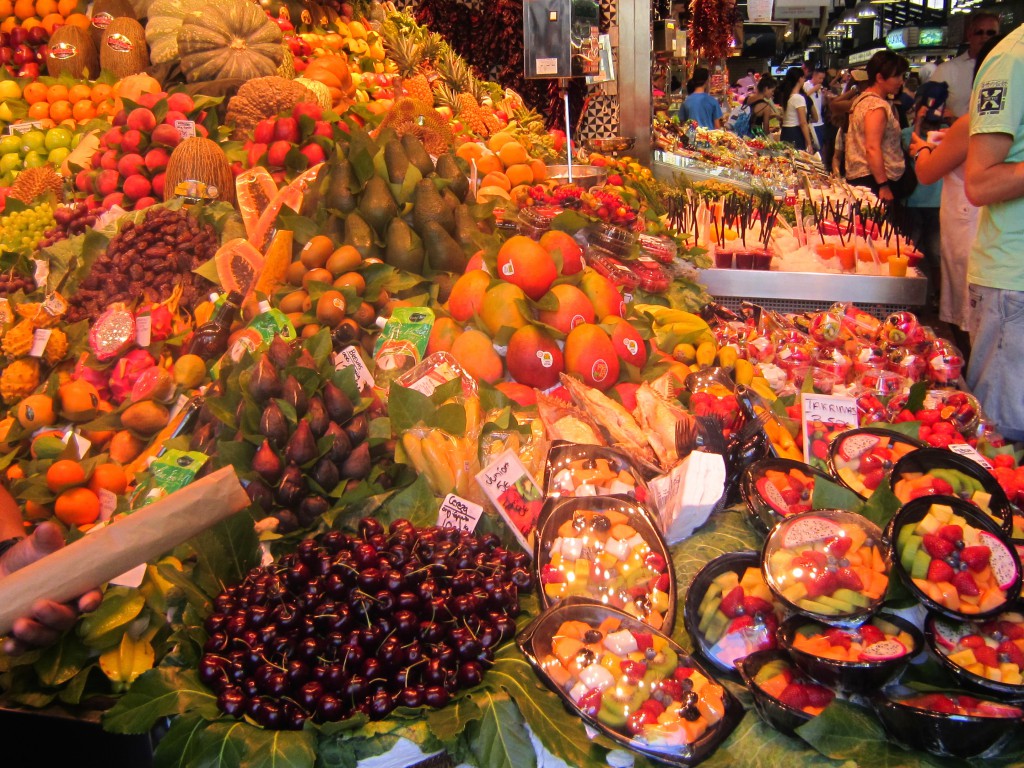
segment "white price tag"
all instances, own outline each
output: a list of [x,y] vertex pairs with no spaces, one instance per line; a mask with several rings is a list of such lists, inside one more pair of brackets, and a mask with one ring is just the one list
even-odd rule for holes
[[8,126],[8,133],[12,135],[27,133],[34,130],[44,130],[42,121],[28,121]]
[[553,75],[558,75],[558,58],[538,58],[536,61],[536,73],[538,76]]
[[91,447],[92,443],[87,439],[73,430],[73,428],[69,426],[66,430],[61,438],[65,445],[72,445],[74,448],[79,459],[84,458],[86,454]]
[[372,389],[375,383],[373,377],[359,352],[355,346],[349,346],[334,355],[335,370],[340,370],[346,367],[353,367],[360,390],[364,390],[368,388]]
[[33,336],[33,342],[29,354],[32,357],[38,358],[42,356],[52,332],[52,329],[35,329]]
[[174,126],[182,140],[195,137],[196,135],[196,127],[194,121],[186,120],[174,120]]
[[34,259],[34,277],[37,287],[45,287],[49,272],[49,262],[42,259]]
[[109,521],[116,509],[117,501],[117,495],[111,491],[101,488],[97,493],[100,503],[100,510],[99,521]]
[[142,564],[110,580],[110,584],[135,588],[141,585],[146,573],[146,564]]
[[171,410],[169,421],[173,421],[175,417],[185,406],[189,400],[188,396],[181,393],[175,402]]
[[961,443],[957,444],[949,444],[948,449],[953,452],[971,460],[988,470],[993,468],[991,463],[973,447],[966,443]]
[[453,528],[472,533],[475,529],[484,508],[453,493],[449,493],[443,501],[439,510],[437,525],[442,528]]
[[146,313],[136,317],[136,341],[137,345],[144,348],[150,346],[151,342],[152,318],[150,314]]

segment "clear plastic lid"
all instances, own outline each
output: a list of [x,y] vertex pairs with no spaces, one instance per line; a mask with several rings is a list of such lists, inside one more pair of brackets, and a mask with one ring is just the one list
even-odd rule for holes
[[614,254],[620,256],[629,256],[636,241],[636,236],[631,232],[623,228],[610,224],[600,224],[592,231],[589,238],[591,245],[597,245],[604,248]]
[[627,292],[631,292],[640,286],[640,278],[621,262],[609,251],[599,246],[591,244],[587,252],[587,264]]

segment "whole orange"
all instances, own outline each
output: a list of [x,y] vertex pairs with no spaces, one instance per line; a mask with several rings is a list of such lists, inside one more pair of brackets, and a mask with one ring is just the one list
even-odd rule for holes
[[96,466],[88,487],[98,494],[101,488],[116,494],[123,494],[127,487],[127,477],[122,467],[113,463],[107,463]]
[[51,492],[59,493],[71,487],[83,484],[86,480],[85,472],[78,462],[68,459],[61,459],[54,462],[48,469],[46,475],[47,485]]
[[95,522],[99,516],[100,510],[100,502],[97,494],[88,488],[80,487],[66,490],[57,497],[55,504],[55,515],[59,520],[67,525],[87,525]]

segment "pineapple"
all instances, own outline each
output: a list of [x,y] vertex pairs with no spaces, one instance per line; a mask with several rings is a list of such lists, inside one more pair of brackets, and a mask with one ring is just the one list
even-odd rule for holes
[[438,74],[443,82],[457,94],[468,90],[471,73],[467,64],[459,55],[447,47],[437,60],[436,66]]
[[436,53],[439,44],[436,36],[411,33],[400,28],[393,19],[381,27],[381,36],[390,59],[394,61],[398,74],[402,79],[402,86],[408,96],[429,106],[434,106],[434,98],[429,78],[430,60]]

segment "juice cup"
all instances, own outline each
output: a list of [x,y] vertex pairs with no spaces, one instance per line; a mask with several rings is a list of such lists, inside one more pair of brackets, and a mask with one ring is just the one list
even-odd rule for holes
[[856,259],[861,262],[874,262],[874,257],[869,246],[865,244],[860,244],[855,248]]
[[894,253],[888,257],[889,276],[905,277],[907,273],[907,269],[909,264],[909,256],[905,254],[898,256]]
[[841,269],[846,272],[853,272],[856,268],[856,259],[854,249],[852,245],[836,245],[835,252],[840,261]]
[[772,255],[767,249],[759,249],[754,251],[753,252],[753,269],[758,270],[766,271],[770,270]]
[[752,251],[746,250],[741,250],[736,252],[735,257],[735,269],[749,270],[753,268],[754,255]]
[[819,243],[814,245],[814,250],[817,256],[823,260],[830,260],[836,256],[836,247],[830,243]]
[[889,260],[890,257],[896,254],[896,248],[893,246],[876,245],[876,252],[878,255],[880,262],[885,263]]
[[715,263],[715,268],[720,269],[729,269],[733,268],[733,257],[734,253],[732,250],[720,249],[716,249],[714,257]]

